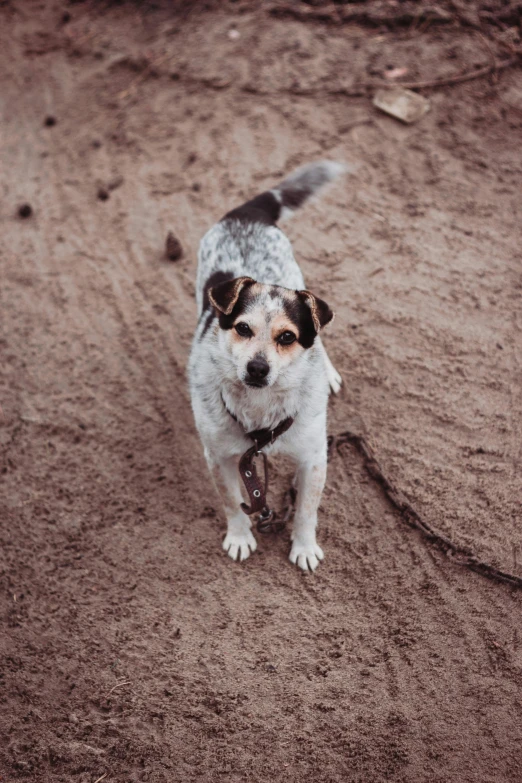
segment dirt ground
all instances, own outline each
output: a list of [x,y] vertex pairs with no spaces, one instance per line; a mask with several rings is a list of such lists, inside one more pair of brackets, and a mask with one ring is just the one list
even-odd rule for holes
[[[259,550],[244,564],[234,564],[220,549],[225,526],[192,421],[185,370],[195,319],[194,284],[198,240],[222,214],[301,163],[326,157],[351,163],[352,174],[285,225],[311,289],[331,304],[338,314],[324,341],[346,384],[329,409],[331,434],[364,420],[371,443],[390,476],[431,524],[493,564],[522,575],[520,528],[522,413],[521,259],[522,71],[512,68],[461,84],[424,91],[432,110],[414,126],[403,125],[373,108],[364,84],[383,80],[386,69],[408,67],[404,82],[445,77],[506,57],[471,25],[423,23],[394,27],[274,16],[266,3],[162,3],[0,2],[1,374],[2,425],[0,780],[40,783],[171,783],[195,781],[519,782],[522,778],[522,599],[520,593],[474,574],[432,549],[394,513],[353,449],[333,458],[321,507],[319,536],[326,558],[314,575],[301,573],[288,563],[289,534],[259,540]],[[164,259],[165,238],[170,229],[181,240],[185,256],[175,264]],[[272,489],[277,501],[289,475],[284,464]],[[507,41],[518,37],[508,20],[495,29]],[[33,212],[23,219],[17,209],[26,202]]]

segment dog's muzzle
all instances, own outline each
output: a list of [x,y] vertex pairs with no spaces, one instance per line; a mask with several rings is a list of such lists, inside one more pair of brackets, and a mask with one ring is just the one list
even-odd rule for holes
[[267,385],[266,377],[267,377],[270,371],[270,367],[265,358],[261,356],[257,356],[250,360],[246,366],[247,374],[245,381],[246,385],[260,388]]

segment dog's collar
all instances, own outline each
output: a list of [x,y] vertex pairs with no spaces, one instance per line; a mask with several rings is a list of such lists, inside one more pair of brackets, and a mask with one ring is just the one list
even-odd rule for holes
[[[260,516],[257,523],[257,528],[261,533],[274,532],[282,528],[281,523],[275,522],[274,512],[270,510],[266,504],[266,495],[268,487],[268,481],[267,458],[262,449],[271,444],[291,427],[294,421],[294,417],[288,417],[280,422],[274,429],[265,428],[247,432],[236,416],[228,408],[222,395],[223,406],[227,412],[239,425],[244,431],[246,436],[253,441],[254,445],[243,454],[239,461],[239,472],[250,500],[250,507],[245,503],[241,503],[241,508],[248,516],[260,512]],[[254,460],[261,452],[263,458],[265,478],[262,485],[257,473]]]

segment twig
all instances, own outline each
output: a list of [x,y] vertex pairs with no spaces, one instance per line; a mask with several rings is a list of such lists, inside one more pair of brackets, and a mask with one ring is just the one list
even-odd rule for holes
[[[292,88],[285,90],[265,91],[251,85],[241,88],[246,92],[263,95],[272,95],[286,93],[302,97],[313,96],[320,94],[330,96],[363,97],[369,90],[382,89],[391,89],[399,87],[406,89],[422,89],[435,88],[469,81],[514,66],[521,58],[522,50],[516,50],[515,55],[507,60],[499,63],[494,63],[472,71],[432,80],[413,82],[388,81],[382,82],[372,82],[355,84],[350,87],[335,87],[327,89],[317,88]],[[362,122],[370,122],[371,118]]]
[[510,25],[518,25],[522,12],[522,0],[517,0],[498,11],[478,10],[477,14],[472,11],[465,12],[467,3],[464,1],[458,4],[457,14],[453,14],[437,5],[419,7],[418,3],[402,0],[400,6],[395,5],[388,9],[380,2],[362,2],[339,5],[332,4],[311,6],[304,3],[296,3],[278,2],[268,6],[267,11],[271,16],[292,18],[302,21],[317,21],[341,23],[355,22],[373,27],[384,25],[396,27],[410,25],[410,31],[415,31],[417,24],[424,20],[441,24],[452,24],[459,23],[464,26],[477,28],[482,21],[500,25],[504,23]]
[[173,54],[165,54],[151,61],[135,79],[131,81],[127,88],[121,91],[117,95],[118,100],[128,97],[136,88],[144,80],[160,65],[167,61],[171,60],[177,55]]
[[370,83],[366,86],[373,88],[386,88],[401,87],[405,89],[420,89],[431,88],[466,82],[489,74],[490,73],[508,68],[514,65],[520,58],[521,52],[517,52],[515,56],[503,62],[489,65],[476,70],[438,79],[415,82],[396,82],[392,84],[385,82]]
[[104,773],[102,776],[97,779],[94,783],[99,783],[106,778],[108,773]]
[[458,564],[466,567],[490,579],[508,584],[517,588],[522,588],[522,577],[501,570],[480,560],[467,548],[455,543],[445,535],[435,529],[418,514],[406,498],[385,475],[364,435],[350,431],[346,431],[338,435],[329,437],[329,456],[333,453],[334,446],[339,455],[343,456],[340,447],[345,444],[352,444],[363,457],[364,465],[369,474],[379,485],[390,503],[400,514],[403,520],[411,527],[419,530],[426,539],[446,555],[451,555]]
[[486,48],[490,58],[492,70],[496,70],[497,65],[495,54],[492,48],[490,43],[484,34],[478,31],[477,35],[482,42]]
[[514,25],[520,22],[520,19],[522,15],[522,4],[521,0],[516,0],[516,1],[496,12],[491,11],[479,10],[478,13],[479,17],[488,21],[498,23],[503,22]]
[[108,693],[106,697],[107,698],[112,694],[114,690],[125,685],[130,684],[131,684],[131,681],[123,681],[123,682],[116,684]]
[[455,22],[455,16],[436,5],[419,8],[417,2],[402,2],[399,8],[395,6],[392,11],[379,2],[363,2],[338,5],[310,6],[306,4],[280,2],[268,6],[267,10],[270,15],[278,17],[290,17],[302,21],[315,20],[327,22],[346,23],[355,22],[373,27],[384,25],[393,26],[402,26],[414,24],[426,19],[443,23]]

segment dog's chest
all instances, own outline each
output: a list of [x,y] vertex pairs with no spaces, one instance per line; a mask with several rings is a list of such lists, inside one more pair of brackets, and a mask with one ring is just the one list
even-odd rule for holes
[[278,392],[272,389],[258,390],[245,394],[244,388],[238,391],[235,384],[225,384],[223,390],[223,400],[227,410],[240,424],[245,432],[261,429],[273,429],[283,420],[289,417],[294,417],[299,410],[301,394],[297,389]]

